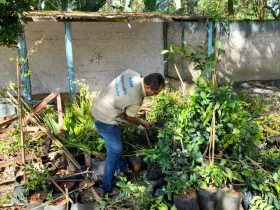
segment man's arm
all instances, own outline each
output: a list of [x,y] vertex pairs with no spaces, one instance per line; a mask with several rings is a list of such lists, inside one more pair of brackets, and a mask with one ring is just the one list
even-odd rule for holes
[[126,120],[130,123],[137,125],[141,125],[146,128],[150,127],[151,125],[150,123],[137,117],[136,115],[140,108],[140,105],[131,105],[127,107],[126,110],[125,114]]
[[152,125],[150,123],[135,116],[136,117],[133,117],[126,115],[126,118],[128,122],[136,125],[141,125],[146,128],[148,128]]

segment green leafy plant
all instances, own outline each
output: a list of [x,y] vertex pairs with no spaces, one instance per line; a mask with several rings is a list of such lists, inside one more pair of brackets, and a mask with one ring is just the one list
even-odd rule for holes
[[152,189],[151,184],[149,187],[148,183],[140,184],[130,182],[132,181],[127,181],[125,177],[120,177],[119,181],[117,182],[117,186],[121,187],[121,191],[120,193],[117,197],[115,201],[112,202],[115,203],[119,203],[118,206],[127,208],[140,209],[149,209],[150,204],[153,200],[151,192]]
[[187,101],[185,97],[182,94],[167,87],[162,91],[160,93],[157,97],[153,97],[152,101],[151,110],[147,113],[147,117],[145,118],[151,122],[155,123],[163,121],[167,121],[170,120],[176,116],[177,112],[187,106]]
[[[20,131],[18,127],[17,125],[15,128],[15,129],[7,133],[9,137],[0,141],[0,152],[7,155],[12,155],[18,152],[21,148]],[[24,138],[25,136],[24,147],[26,152],[33,152],[40,153],[43,151],[44,139],[41,138],[34,140],[30,132],[24,131]]]
[[214,17],[212,18],[218,19],[227,17],[228,13],[227,12],[227,8],[228,6],[227,1],[221,0],[223,1],[207,0],[200,0],[196,7],[196,12],[201,15],[205,16]]
[[38,0],[40,1],[35,1],[35,3],[34,5],[37,10],[62,10],[67,11],[65,10],[71,11],[75,10],[88,11],[98,11],[106,2],[106,0],[97,0],[93,1],[87,0],[70,0],[72,1],[66,0]]
[[[150,210],[167,210],[169,209],[167,204],[165,200],[164,201],[164,196],[162,195],[160,196],[158,196],[155,201],[154,204],[151,205]],[[172,207],[171,210],[175,210],[177,208]]]
[[279,115],[278,111],[273,111],[271,112],[264,112],[257,120],[257,122],[262,129],[265,134],[270,138],[275,136],[279,136],[280,134],[280,124]]
[[[94,98],[94,93],[89,91],[89,87],[82,81],[77,81],[76,83],[80,88],[80,93],[75,99],[73,103],[67,105],[65,108],[63,121],[64,125],[64,133],[65,135],[62,139],[62,141],[67,147],[79,149],[80,150],[98,156],[100,152],[104,150],[104,142],[98,133],[97,129],[95,128],[95,124],[92,116],[91,111],[92,102]],[[45,122],[54,133],[57,133],[58,130],[57,113],[50,109],[44,117]]]
[[194,67],[193,70],[200,71],[201,73],[201,77],[202,77],[207,80],[210,80],[215,73],[215,70],[217,66],[220,62],[219,56],[223,55],[225,52],[222,48],[221,41],[217,39],[216,41],[215,39],[215,45],[217,53],[217,59],[215,53],[213,53],[209,55],[205,46],[193,46],[189,44],[185,41],[183,41],[181,46],[173,45],[175,44],[170,44],[167,50],[162,51],[161,54],[167,56],[167,61],[173,63],[174,63],[176,57],[179,57],[184,60],[187,60],[192,63]]
[[270,205],[264,200],[259,196],[255,196],[251,201],[249,205],[249,210],[270,210],[274,209],[274,207]]
[[48,187],[49,183],[49,179],[48,168],[42,164],[37,163],[36,165],[33,161],[29,161],[28,164],[26,164],[24,169],[23,169],[26,173],[27,174],[26,183],[25,182],[27,194],[34,191],[38,191],[42,190],[46,191]]
[[208,164],[204,164],[201,166],[197,166],[194,170],[195,174],[192,175],[196,177],[196,181],[195,185],[201,188],[212,186],[219,187],[225,186],[228,182],[232,182],[233,177],[233,173],[231,169],[225,166],[225,165],[227,161],[225,159],[221,160],[220,164],[216,165],[212,162],[211,162],[207,165]]
[[184,191],[193,185],[195,180],[190,177],[189,173],[186,171],[175,171],[172,173],[166,175],[168,176],[164,179],[167,183],[163,189],[163,190],[167,195],[169,200],[171,200],[173,194],[183,194]]
[[93,93],[88,92],[88,86],[82,83],[78,83],[81,87],[80,94],[72,104],[68,105],[65,109],[64,121],[65,139],[62,141],[68,146],[77,148],[83,151],[97,155],[100,151],[104,149],[104,142],[98,133],[93,120],[91,113],[91,107],[93,99]]
[[238,174],[242,175],[240,180],[242,184],[243,182],[245,186],[241,189],[246,192],[247,190],[253,191],[258,195],[259,195],[266,200],[277,209],[280,209],[280,203],[278,197],[279,199],[280,193],[280,184],[279,180],[280,174],[280,170],[277,171],[277,170],[272,173],[265,170],[258,164],[258,168],[254,168],[257,163],[254,163],[254,165],[245,161],[243,161],[239,164],[237,164],[239,169],[238,170]]

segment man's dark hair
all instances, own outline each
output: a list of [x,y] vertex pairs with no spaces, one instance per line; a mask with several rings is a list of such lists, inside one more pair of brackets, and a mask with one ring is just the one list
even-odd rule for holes
[[150,74],[144,77],[144,84],[148,85],[150,86],[152,90],[157,91],[161,86],[164,87],[165,85],[165,81],[162,75],[158,73],[154,73]]

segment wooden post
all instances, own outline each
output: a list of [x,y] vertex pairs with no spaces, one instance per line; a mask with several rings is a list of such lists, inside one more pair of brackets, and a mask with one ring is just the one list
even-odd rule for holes
[[[26,166],[25,165],[26,158],[25,157],[24,139],[23,124],[22,111],[23,111],[22,107],[21,92],[21,86],[22,84],[20,74],[20,67],[19,60],[17,57],[16,61],[17,71],[17,76],[18,94],[18,111],[19,119],[20,137],[21,142],[22,160],[22,167]],[[26,174],[25,170],[22,171],[24,171],[23,176],[23,180],[25,184],[26,178]]]

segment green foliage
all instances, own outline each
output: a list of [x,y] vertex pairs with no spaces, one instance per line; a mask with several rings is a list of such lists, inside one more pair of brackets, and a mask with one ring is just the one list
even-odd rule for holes
[[19,34],[23,31],[24,24],[23,21],[23,12],[28,11],[32,9],[33,0],[25,0],[15,1],[5,0],[1,0],[0,3],[0,46],[2,45],[10,47],[16,46]]
[[143,12],[145,6],[143,0],[116,0],[110,1],[112,0],[107,0],[105,5],[101,8],[100,7],[99,12],[117,13],[122,12]]
[[48,109],[45,113],[44,117],[43,115],[43,120],[50,129],[54,134],[58,134],[59,132],[59,125],[57,121],[58,121],[58,119],[57,112],[53,109]]
[[177,114],[178,110],[182,110],[186,105],[186,98],[184,98],[182,94],[169,88],[165,88],[158,96],[153,98],[152,102],[152,106],[151,110],[147,113],[146,119],[154,123],[159,122],[163,120],[168,121],[169,119],[173,119]]
[[241,174],[240,181],[246,184],[242,191],[246,191],[248,190],[253,191],[260,195],[272,205],[274,205],[276,209],[280,209],[280,204],[279,200],[280,192],[280,184],[279,180],[280,174],[280,169],[277,170],[273,172],[269,172],[259,167],[256,169],[255,165],[252,165],[245,162],[247,161],[243,161],[238,167],[238,171],[239,177]]
[[[75,148],[85,152],[93,154],[98,156],[98,153],[104,150],[104,141],[99,135],[97,130],[92,116],[91,111],[92,102],[94,98],[94,93],[90,92],[88,86],[80,81],[76,82],[80,89],[80,94],[78,95],[73,103],[67,105],[65,108],[63,120],[64,132],[65,136],[61,139],[64,145],[71,148]],[[57,114],[58,113],[51,109],[46,112],[46,113],[43,117],[45,123],[46,123],[53,133],[57,134],[59,130],[58,119]]]
[[171,200],[173,193],[178,194],[180,194],[186,190],[184,189],[186,189],[193,185],[195,180],[191,178],[193,178],[194,177],[189,177],[189,174],[184,171],[175,171],[172,173],[168,174],[168,175],[165,179],[166,182],[167,180],[167,183],[163,190],[164,190],[165,194],[166,192],[170,201]]
[[126,208],[141,209],[149,209],[149,207],[153,201],[152,195],[151,193],[152,189],[151,185],[145,184],[146,183],[142,184],[133,183],[129,181],[127,181],[125,177],[120,177],[120,179],[117,183],[117,187],[118,186],[122,189],[120,193],[117,197],[115,202],[117,202],[121,199],[125,206],[121,206]]
[[[234,7],[236,11],[235,18],[238,19],[255,19],[262,20],[266,19],[266,20],[274,18],[272,14],[277,10],[275,7],[276,10],[271,9],[267,9],[269,8],[269,1],[249,0],[238,0],[237,2],[236,0]],[[274,1],[279,7],[279,2]]]
[[[173,44],[169,45],[168,49],[163,51],[162,52],[161,54],[165,55],[166,53],[168,62],[174,62],[174,59],[179,56],[182,59],[187,60],[192,63],[193,63],[194,67],[194,70],[200,71],[201,72],[201,76],[205,79],[210,79],[217,66],[220,62],[220,60],[215,58],[215,54],[208,55],[208,54],[207,50],[205,46],[193,46],[184,41],[183,40],[182,46],[177,46]],[[218,54],[218,56],[224,54],[224,50],[222,49],[221,48],[221,44],[219,40],[215,41]]]
[[97,0],[93,1],[89,0],[37,0],[35,6],[36,9],[41,10],[57,10],[70,11],[74,10],[91,11],[98,11],[106,2],[106,0]]
[[245,102],[245,106],[247,111],[251,113],[255,118],[260,117],[262,113],[264,113],[268,111],[269,107],[271,104],[271,100],[269,100],[263,97],[259,96],[252,96],[249,91],[242,91],[238,94],[238,98],[243,101]]
[[[155,201],[150,208],[150,210],[167,210],[169,209],[167,204],[165,200],[164,201],[164,196],[162,195],[160,196],[158,196]],[[173,208],[172,206],[171,210],[177,210],[175,209],[177,208],[173,209]]]
[[67,146],[77,148],[83,151],[96,155],[104,149],[104,141],[100,137],[95,126],[92,116],[91,111],[92,102],[94,97],[93,93],[89,92],[88,86],[83,83],[78,81],[77,83],[80,87],[80,94],[72,104],[70,104],[65,108],[64,121],[65,138],[63,139],[63,143]]
[[143,0],[145,5],[145,11],[152,12],[158,12],[165,13],[169,13],[169,14],[178,12],[175,7],[174,2],[171,0]]
[[264,133],[268,136],[268,138],[280,135],[280,123],[279,114],[277,111],[274,111],[270,112],[264,112],[257,120],[257,122],[262,129]]
[[199,0],[197,4],[193,9],[196,15],[205,16],[211,17],[215,19],[227,19],[229,15],[230,11],[229,12],[228,2],[231,2],[233,5],[232,10],[233,8],[233,15],[229,18],[238,19],[251,19],[256,20],[254,19],[262,20],[275,19],[279,19],[278,9],[279,1],[275,1],[245,0],[223,0],[219,1],[211,0]]
[[211,161],[209,165],[204,164],[201,166],[197,166],[194,170],[195,173],[192,175],[192,179],[196,179],[196,181],[195,185],[200,188],[208,187],[211,186],[220,187],[225,186],[228,182],[232,182],[233,177],[233,173],[231,169],[225,166],[227,160],[223,159],[218,166],[213,163]]
[[280,155],[279,148],[276,147],[278,146],[274,146],[270,148],[265,150],[261,152],[261,157],[262,163],[265,167],[267,169],[272,172],[279,170],[280,170]]
[[156,6],[157,0],[144,0],[145,7],[145,11],[156,11]]
[[139,134],[139,130],[137,126],[132,124],[122,124],[121,126],[122,138],[124,142],[129,141],[127,142],[132,141],[136,138],[137,134]]
[[[20,131],[19,127],[16,127],[14,131],[8,132],[9,138],[7,138],[3,140],[0,141],[0,152],[7,155],[13,155],[18,152],[22,148],[21,143],[20,135]],[[24,131],[24,139],[25,139],[24,143],[24,147],[26,152],[35,152],[39,153],[43,151],[44,139],[36,139],[36,142],[33,138],[32,140],[32,135],[28,132]]]
[[274,207],[270,205],[264,200],[259,196],[255,196],[251,201],[249,206],[249,210],[270,210],[274,209]]
[[105,5],[98,11],[101,12],[149,12],[170,13],[174,13],[178,14],[179,13],[181,14],[183,10],[185,9],[181,8],[177,10],[176,9],[172,0],[115,0],[109,1],[107,0]]
[[227,6],[228,1],[226,0],[222,0],[218,1],[214,0],[201,0],[197,2],[199,3],[198,4],[196,8],[196,14],[203,16],[212,17],[216,19],[225,18],[226,18],[228,14],[227,8],[228,4]]
[[255,122],[255,119],[252,114],[246,109],[247,105],[244,101],[238,98],[232,91],[230,86],[224,86],[219,88],[215,96],[215,102],[216,100],[218,105],[217,114],[217,123],[216,130],[217,138],[220,139],[219,148],[224,149],[231,148],[233,154],[237,155],[241,152],[251,157],[258,153],[258,146],[264,138],[262,131],[259,127]]
[[35,164],[34,162],[30,161],[26,164],[24,169],[27,175],[26,182],[26,189],[27,193],[31,193],[29,192],[34,191],[47,190],[48,184],[49,184],[48,173],[48,168],[42,164]]
[[[155,99],[159,106],[159,113],[167,113],[170,109],[173,116],[165,115],[167,121],[164,128],[159,131],[157,144],[153,148],[145,150],[145,159],[149,162],[160,165],[163,171],[167,176],[167,181],[166,192],[178,192],[182,191],[193,184],[204,186],[214,185],[218,187],[224,185],[233,181],[233,179],[243,182],[244,180],[241,174],[237,171],[225,166],[226,161],[222,160],[220,165],[215,165],[212,163],[208,165],[203,164],[200,166],[203,161],[203,153],[207,145],[210,133],[211,122],[213,114],[214,105],[216,109],[216,141],[219,149],[231,156],[238,158],[246,155],[250,157],[256,158],[260,156],[260,150],[258,146],[264,137],[258,126],[254,121],[254,118],[250,112],[246,110],[247,104],[236,96],[231,89],[231,85],[225,85],[220,87],[213,93],[211,84],[200,79],[195,82],[196,86],[189,94],[189,98],[187,98],[182,106],[178,106],[180,98],[177,98],[168,105],[163,98]],[[157,112],[155,116],[161,116]],[[163,103],[163,108],[159,105]],[[258,179],[258,183],[262,182]],[[161,109],[166,111],[161,112]]]

